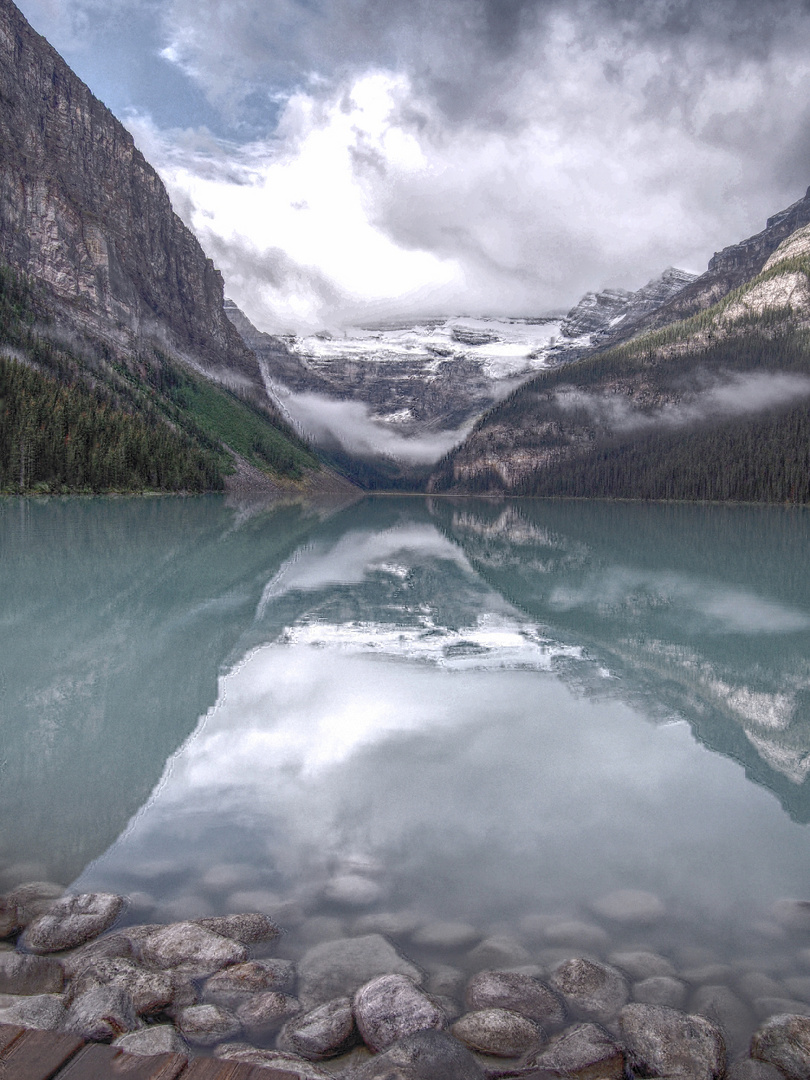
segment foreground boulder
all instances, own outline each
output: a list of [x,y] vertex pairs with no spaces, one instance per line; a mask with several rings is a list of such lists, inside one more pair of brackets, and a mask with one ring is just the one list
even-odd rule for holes
[[277,1046],[281,1050],[297,1054],[308,1060],[319,1061],[334,1057],[347,1050],[357,1041],[357,1035],[351,1001],[346,997],[333,1000],[309,1012],[287,1021],[277,1039]]
[[810,1018],[802,1015],[784,1014],[772,1017],[754,1033],[751,1044],[751,1056],[776,1067],[791,1080],[806,1080],[810,1075]]
[[173,969],[191,978],[204,978],[232,964],[242,963],[248,959],[248,952],[245,945],[220,935],[192,922],[180,922],[149,932],[140,944],[139,952],[143,961],[151,966],[162,969]]
[[56,1030],[62,1028],[66,1013],[61,995],[48,994],[20,997],[17,1001],[0,1010],[0,1024],[16,1024],[24,1027],[45,1030]]
[[69,1005],[80,995],[95,986],[113,986],[127,992],[138,1015],[146,1015],[158,1012],[173,1003],[175,995],[175,982],[168,973],[145,970],[136,966],[132,961],[122,958],[111,958],[99,961],[92,967],[87,967],[71,980],[66,997]]
[[113,1041],[113,1045],[130,1054],[149,1056],[168,1053],[188,1055],[188,1047],[172,1024],[154,1024],[142,1029],[120,1036]]
[[353,1010],[358,1029],[366,1045],[378,1052],[386,1050],[399,1040],[412,1033],[428,1028],[441,1028],[445,1026],[447,1018],[443,1010],[406,975],[387,974],[370,981],[359,989],[354,996]]
[[351,1075],[351,1080],[486,1080],[486,1074],[468,1049],[450,1035],[434,1029],[417,1032],[402,1039],[384,1053],[356,1069]]
[[264,943],[276,940],[280,936],[281,930],[270,917],[261,913],[252,912],[213,917],[206,917],[193,920],[194,923],[222,936],[242,943],[246,945]]
[[15,907],[17,916],[18,929],[24,928],[37,918],[46,913],[54,901],[62,897],[64,893],[64,887],[56,883],[44,881],[36,881],[19,885],[7,895],[7,901]]
[[398,974],[408,976],[416,983],[421,983],[422,977],[418,969],[398,953],[386,939],[377,933],[354,938],[343,938],[317,944],[307,951],[298,965],[299,997],[305,1007],[312,1007],[338,997],[351,995],[369,980],[384,974]]
[[141,1026],[133,1005],[131,997],[122,988],[111,985],[92,986],[79,995],[72,1001],[64,1022],[64,1029],[85,1039],[96,1041],[108,1041],[128,1032],[134,1031]]
[[51,901],[47,912],[32,921],[22,935],[20,945],[27,951],[37,953],[55,952],[74,948],[100,935],[112,925],[123,909],[125,901],[121,896],[103,893],[87,893]]
[[569,1010],[576,1017],[600,1023],[608,1023],[613,1020],[629,999],[629,986],[623,975],[614,967],[582,958],[576,958],[564,962],[557,967],[550,978],[551,987],[560,994]]
[[286,1021],[300,1011],[300,1004],[297,998],[273,991],[269,991],[254,995],[238,1008],[236,1014],[246,1035],[251,1039],[258,1042],[266,1042],[279,1030]]
[[229,1011],[214,1005],[193,1005],[179,1011],[177,1017],[177,1025],[184,1039],[190,1044],[203,1047],[210,1047],[236,1036],[241,1033],[241,1024],[235,1015]]
[[332,1080],[331,1074],[326,1073],[317,1066],[295,1055],[284,1052],[257,1048],[247,1043],[224,1043],[217,1047],[213,1054],[219,1059],[262,1066],[268,1069],[278,1070],[287,1080]]
[[586,1023],[569,1028],[550,1040],[547,1046],[537,1053],[530,1056],[524,1064],[542,1070],[581,1080],[620,1080],[624,1075],[624,1056],[621,1048],[604,1029],[594,1024]]
[[722,1033],[716,1025],[703,1016],[689,1015],[663,1006],[632,1004],[620,1010],[620,1030],[630,1066],[635,1071],[647,1076],[658,1077],[678,1074],[696,1080],[716,1080],[725,1072],[726,1052]]
[[510,1010],[541,1024],[554,1025],[561,1024],[565,1016],[561,1001],[548,987],[532,976],[517,973],[500,971],[481,971],[470,979],[465,989],[464,1002],[470,1010],[493,1008]]
[[519,1057],[538,1048],[544,1038],[544,1032],[535,1022],[515,1012],[500,1008],[489,1008],[467,1013],[454,1023],[451,1029],[452,1034],[472,1050],[500,1057]]

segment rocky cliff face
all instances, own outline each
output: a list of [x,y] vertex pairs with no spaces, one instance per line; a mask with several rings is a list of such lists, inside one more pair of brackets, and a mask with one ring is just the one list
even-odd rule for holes
[[151,342],[219,380],[263,393],[256,358],[247,350],[223,312],[223,280],[190,231],[174,213],[162,182],[134,145],[132,137],[25,19],[10,0],[0,0],[0,260],[45,284],[52,298],[54,316],[65,328],[109,345],[116,353],[132,357],[145,342]]
[[623,290],[606,290],[596,293],[587,293],[567,315],[561,326],[561,334],[568,338],[578,338],[590,334],[589,346],[605,344],[620,334],[624,336],[643,319],[672,300],[687,286],[696,280],[697,275],[671,267],[635,292]]
[[783,241],[798,229],[810,223],[810,188],[804,197],[768,219],[764,230],[715,254],[710,261],[706,272],[687,284],[668,301],[618,334],[616,339],[627,339],[643,331],[661,328],[705,310],[760,273],[768,260]]

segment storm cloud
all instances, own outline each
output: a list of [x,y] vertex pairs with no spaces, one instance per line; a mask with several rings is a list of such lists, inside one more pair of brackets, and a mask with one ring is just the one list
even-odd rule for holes
[[[701,271],[714,251],[764,226],[765,218],[801,196],[810,181],[810,16],[799,0],[696,2],[692,0],[342,0],[153,0],[145,5],[129,0],[23,0],[36,29],[51,35],[95,90],[93,73],[168,184],[176,206],[223,270],[230,294],[261,328],[278,331],[340,325],[389,315],[455,313],[536,315],[567,308],[586,290],[608,286],[637,287],[670,264]],[[102,59],[131,52],[123,89],[113,83]]]

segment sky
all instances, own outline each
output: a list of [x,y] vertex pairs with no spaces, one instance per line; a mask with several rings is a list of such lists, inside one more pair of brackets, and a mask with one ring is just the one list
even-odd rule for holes
[[810,183],[810,4],[804,0],[359,0],[17,0],[24,14],[127,127],[166,183],[175,208],[222,271],[229,294],[263,331],[302,333],[431,314],[538,316],[568,310],[588,289],[639,287],[671,264],[700,273],[713,252],[764,227],[765,219],[802,196]]

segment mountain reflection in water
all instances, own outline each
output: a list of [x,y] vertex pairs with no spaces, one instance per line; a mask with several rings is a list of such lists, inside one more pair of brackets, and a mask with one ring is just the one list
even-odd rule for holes
[[810,587],[806,579],[807,517],[803,512],[766,509],[376,498],[325,517],[290,508],[242,517],[213,500],[55,500],[41,504],[6,501],[2,511],[4,750],[0,809],[15,828],[3,831],[5,869],[38,858],[51,875],[76,874],[75,887],[114,889],[132,896],[132,922],[259,907],[274,912],[291,931],[285,947],[294,952],[315,934],[349,932],[358,913],[398,912],[413,922],[459,918],[517,938],[532,913],[587,920],[593,899],[616,888],[646,889],[662,897],[670,918],[646,941],[664,948],[663,935],[679,932],[770,949],[779,932],[767,915],[775,899],[807,893],[810,645]]

